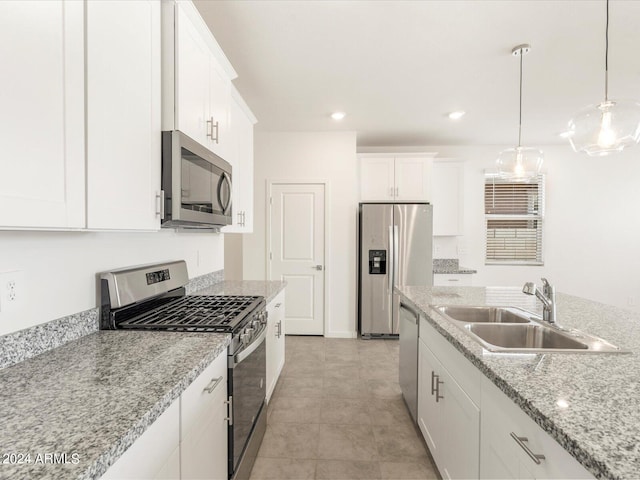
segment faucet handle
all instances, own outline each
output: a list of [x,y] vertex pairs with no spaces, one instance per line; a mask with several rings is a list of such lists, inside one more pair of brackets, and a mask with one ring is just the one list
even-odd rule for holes
[[546,278],[541,278],[541,280],[543,284],[543,293],[547,296],[551,295],[552,287]]

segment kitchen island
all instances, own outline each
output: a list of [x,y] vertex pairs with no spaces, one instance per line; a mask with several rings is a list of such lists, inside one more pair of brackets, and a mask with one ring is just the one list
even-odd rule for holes
[[631,353],[555,353],[512,355],[489,353],[459,328],[431,307],[435,305],[514,306],[541,314],[541,304],[533,297],[522,294],[520,288],[476,287],[420,287],[404,286],[396,288],[404,300],[423,314],[425,320],[488,379],[518,406],[587,470],[597,478],[637,478],[640,474],[640,445],[637,441],[640,423],[640,384],[637,373],[640,369],[640,315],[577,297],[561,294],[557,295],[557,321],[565,327],[578,329],[603,338]]

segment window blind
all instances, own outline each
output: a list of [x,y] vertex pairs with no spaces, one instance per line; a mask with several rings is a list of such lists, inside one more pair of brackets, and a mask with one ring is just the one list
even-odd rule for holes
[[485,182],[486,254],[486,264],[510,264],[543,265],[543,259],[544,175],[540,175],[526,182],[502,177],[495,175],[485,175]]

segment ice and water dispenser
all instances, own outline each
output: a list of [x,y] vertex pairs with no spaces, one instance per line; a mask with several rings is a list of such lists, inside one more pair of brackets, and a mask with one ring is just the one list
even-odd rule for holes
[[376,275],[386,275],[387,257],[387,250],[369,250],[369,274]]

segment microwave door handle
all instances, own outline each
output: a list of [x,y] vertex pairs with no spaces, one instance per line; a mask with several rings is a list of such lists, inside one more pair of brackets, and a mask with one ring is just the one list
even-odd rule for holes
[[223,201],[221,193],[222,191],[222,182],[219,183],[218,192],[218,200],[222,208],[224,214],[227,213],[232,201],[231,193],[232,191],[232,184],[231,179],[227,173],[223,171],[222,179],[227,182],[229,190],[228,201],[223,206]]

